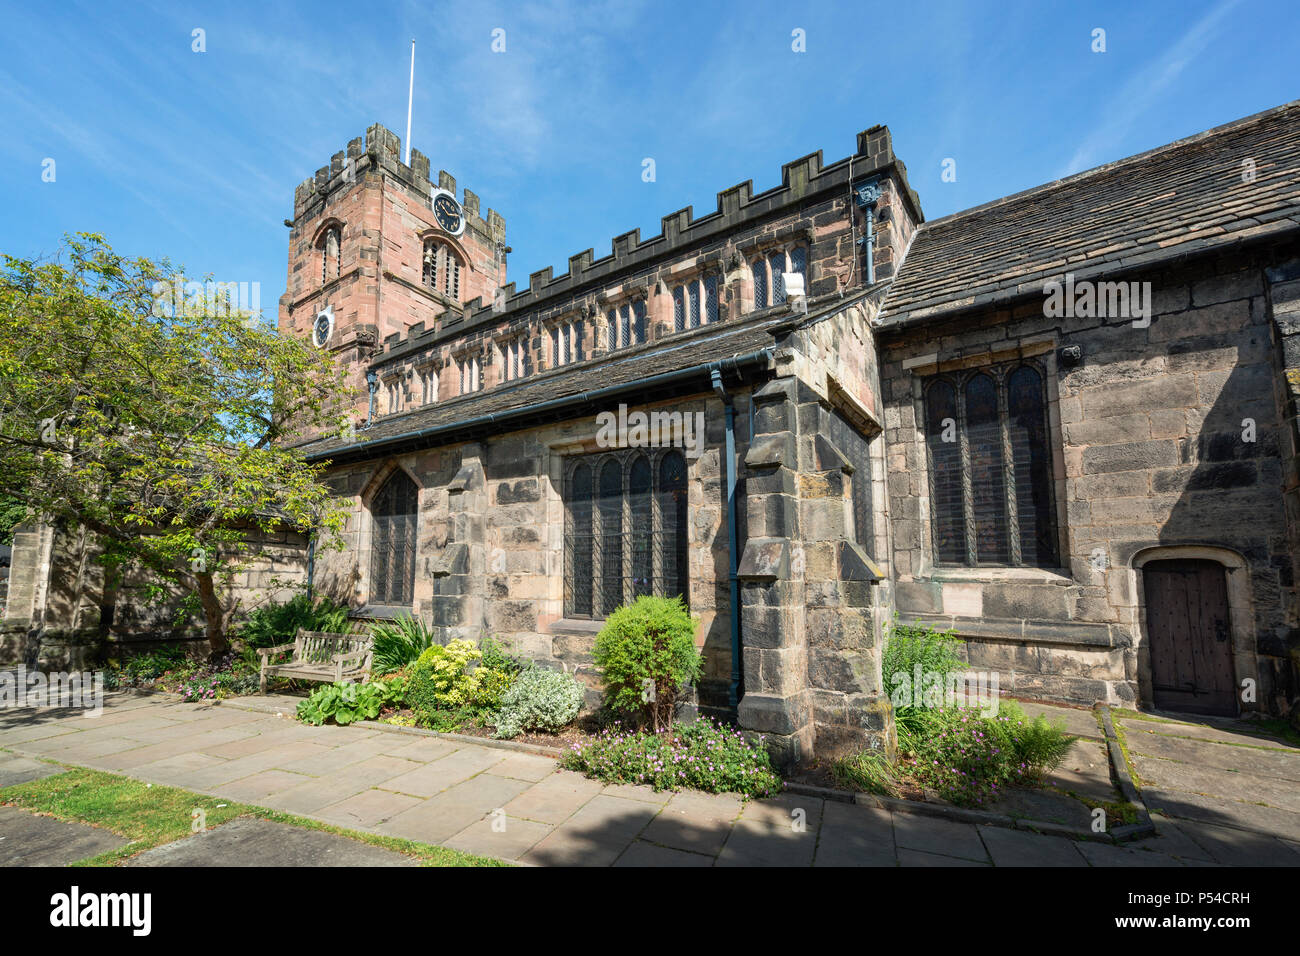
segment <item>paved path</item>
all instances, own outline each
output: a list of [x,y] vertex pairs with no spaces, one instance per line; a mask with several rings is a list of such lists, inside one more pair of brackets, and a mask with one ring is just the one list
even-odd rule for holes
[[1138,848],[1109,846],[792,795],[745,803],[733,797],[694,793],[656,793],[644,787],[606,786],[561,769],[548,757],[433,737],[353,727],[308,727],[288,717],[246,709],[234,704],[183,704],[167,698],[110,695],[100,718],[51,711],[0,711],[0,746],[16,756],[0,755],[0,781],[7,765],[37,757],[96,768],[305,816],[361,831],[391,835],[536,865],[692,866],[727,865],[879,865],[1180,866],[1235,862],[1231,853],[1204,846],[1169,822]]
[[1247,722],[1212,719],[1158,717],[1115,711],[1147,806],[1175,820],[1180,830],[1223,862],[1241,865],[1300,865],[1300,750],[1281,739],[1255,733]]

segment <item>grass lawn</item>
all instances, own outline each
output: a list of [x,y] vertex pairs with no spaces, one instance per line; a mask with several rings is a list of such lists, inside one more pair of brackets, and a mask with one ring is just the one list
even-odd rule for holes
[[143,851],[190,836],[194,809],[203,809],[208,829],[242,816],[252,816],[271,821],[336,834],[413,857],[427,866],[502,866],[509,865],[493,859],[403,839],[356,832],[299,817],[171,787],[154,784],[96,770],[73,767],[62,773],[0,790],[0,803],[50,815],[58,819],[95,825],[135,841],[117,850],[75,862],[73,866],[113,866]]

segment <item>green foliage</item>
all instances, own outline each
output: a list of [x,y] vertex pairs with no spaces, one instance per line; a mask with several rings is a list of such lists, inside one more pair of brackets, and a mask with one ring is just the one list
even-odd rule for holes
[[529,667],[531,662],[525,662],[507,653],[503,646],[491,636],[486,636],[480,641],[479,648],[482,654],[481,664],[494,670],[500,671],[514,677]]
[[964,670],[967,666],[955,651],[962,643],[953,630],[939,631],[921,624],[900,625],[896,618],[886,641],[882,662],[883,681],[894,705],[895,720],[900,729],[914,729],[920,726],[921,715],[924,709],[920,687],[914,686],[916,673],[931,675],[946,681],[949,675]]
[[28,509],[20,500],[4,493],[0,493],[0,545],[12,544],[14,530],[27,518]]
[[369,625],[373,641],[372,670],[379,675],[402,669],[419,658],[424,651],[435,644],[435,636],[422,620],[406,615],[390,621],[377,622]]
[[968,710],[953,708],[920,710],[913,728],[899,728],[899,745],[905,756],[899,766],[916,781],[954,804],[970,806],[997,799],[1007,787],[1037,785],[1045,774],[1064,759],[1074,739],[1060,727],[1051,725],[1043,715],[1030,721],[1015,703],[1002,702],[997,716],[986,718]]
[[348,618],[349,609],[347,605],[337,603],[325,596],[315,601],[304,591],[284,603],[268,602],[256,608],[238,628],[236,635],[250,648],[270,647],[293,641],[299,629],[336,633],[347,633],[350,628]]
[[674,708],[682,687],[698,679],[702,671],[702,658],[695,645],[695,622],[679,598],[668,599],[642,595],[632,605],[620,607],[610,614],[596,639],[593,656],[596,664],[603,671],[605,702],[610,709],[640,716],[657,731],[671,727]]
[[831,767],[832,776],[840,786],[860,792],[890,796],[897,794],[898,783],[895,767],[881,752],[865,751],[858,754],[836,760]]
[[315,534],[323,547],[342,547],[343,506],[322,480],[324,464],[307,462],[293,444],[308,429],[337,430],[343,380],[329,355],[296,336],[281,336],[273,323],[239,310],[228,285],[190,283],[169,262],[119,256],[99,234],[69,236],[58,258],[34,261],[5,255],[0,278],[0,493],[55,522],[87,529],[109,574],[133,567],[165,591],[199,595],[212,652],[224,650],[227,610],[217,594],[226,576],[246,565],[249,529],[270,533],[289,528]]
[[580,711],[585,697],[584,684],[564,673],[539,667],[532,667],[523,672],[503,695],[500,710],[496,719],[496,738],[510,738],[529,730],[552,732],[558,731],[575,719]]
[[409,671],[409,678],[406,690],[406,702],[415,712],[421,723],[434,729],[449,730],[468,721],[488,716],[499,708],[502,696],[511,683],[511,675],[483,665],[483,652],[469,640],[455,640],[446,645],[435,644],[424,650]]
[[186,663],[186,654],[180,647],[165,647],[160,649],[133,656],[127,659],[119,671],[121,684],[128,686],[152,682],[168,672]]
[[772,767],[769,755],[759,742],[748,742],[740,733],[704,718],[659,734],[610,728],[582,744],[576,744],[564,757],[562,765],[608,783],[646,784],[657,790],[690,788],[715,793],[733,792],[755,797],[771,795],[781,790],[781,778]]
[[331,719],[342,726],[358,720],[375,719],[384,707],[399,704],[403,696],[403,682],[399,679],[386,681],[373,681],[364,684],[338,683],[320,686],[305,700],[298,705],[297,715],[303,722],[314,725],[320,725]]

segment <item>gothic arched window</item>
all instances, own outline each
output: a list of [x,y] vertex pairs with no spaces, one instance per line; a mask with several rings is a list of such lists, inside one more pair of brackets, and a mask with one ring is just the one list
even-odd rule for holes
[[371,507],[372,514],[370,604],[410,606],[413,602],[417,526],[418,522],[418,487],[403,471],[397,470],[385,483],[376,496]]
[[929,459],[933,547],[936,563],[945,564],[1055,567],[1058,557],[1045,387],[1042,371],[1029,361],[965,372],[933,375],[924,390],[925,436]]
[[423,252],[422,281],[425,287],[459,301],[461,263],[458,256],[447,243],[431,239],[425,241]]
[[565,556],[564,616],[600,619],[643,594],[688,599],[688,534],[687,468],[681,451],[672,449],[662,453],[633,450],[580,457],[568,467],[564,490],[565,514],[564,550]]

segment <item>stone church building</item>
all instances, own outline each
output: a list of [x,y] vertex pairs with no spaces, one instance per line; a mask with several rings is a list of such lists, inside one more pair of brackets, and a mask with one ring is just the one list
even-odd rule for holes
[[[279,328],[336,354],[360,396],[351,428],[301,445],[351,507],[344,551],[318,550],[287,535],[232,586],[231,599],[251,604],[284,579],[306,582],[372,618],[417,614],[443,638],[493,636],[527,656],[586,675],[603,617],[640,594],[681,595],[695,616],[706,665],[698,706],[734,716],[786,759],[888,745],[891,721],[879,654],[892,620],[956,629],[973,670],[997,672],[1002,692],[1031,699],[1217,714],[1293,712],[1299,695],[1296,560],[1300,551],[1296,403],[1300,387],[1300,101],[1120,161],[930,222],[885,126],[859,133],[855,154],[827,165],[819,151],[784,165],[780,185],[757,195],[747,182],[718,193],[717,210],[666,214],[659,235],[622,234],[602,257],[580,250],[558,276],[549,268],[507,283],[506,220],[414,149],[405,165],[394,133],[375,125],[296,189]],[[41,624],[76,635],[68,615],[97,596],[70,592],[58,534],[36,527],[17,535],[6,627],[14,635]]]

